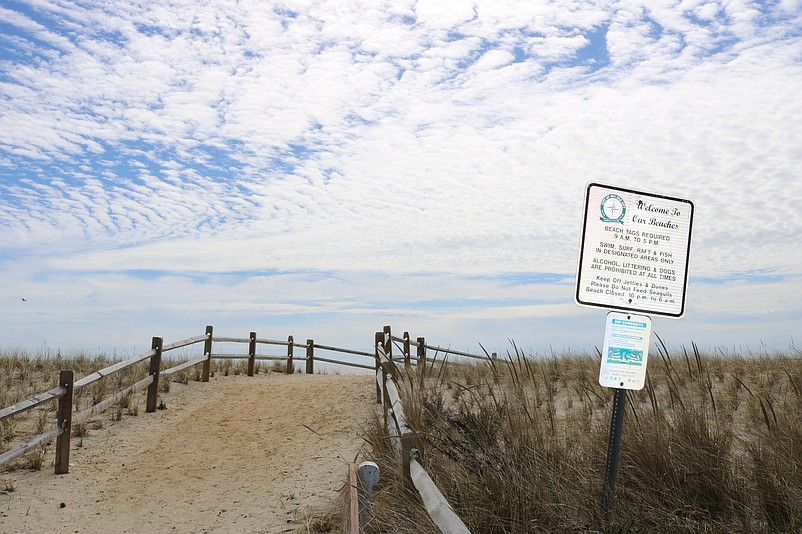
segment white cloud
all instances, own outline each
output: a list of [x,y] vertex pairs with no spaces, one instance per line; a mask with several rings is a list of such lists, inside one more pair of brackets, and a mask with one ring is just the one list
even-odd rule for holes
[[414,6],[414,12],[416,16],[416,22],[430,28],[441,29],[450,29],[460,25],[474,18],[476,9],[473,5],[455,0],[418,0]]
[[[32,9],[4,10],[2,19],[15,32],[0,42],[0,88],[0,174],[0,247],[4,269],[17,272],[21,287],[57,272],[86,292],[91,285],[74,281],[86,273],[149,269],[178,273],[271,271],[345,273],[363,270],[385,274],[400,288],[406,276],[496,276],[507,273],[557,273],[570,277],[575,269],[585,183],[599,181],[689,198],[697,204],[691,275],[705,278],[753,273],[800,276],[802,217],[794,199],[802,198],[800,133],[802,74],[799,56],[799,2],[784,2],[773,8],[746,2],[610,2],[564,6],[514,2],[345,4],[338,2],[203,4],[176,2],[78,7],[69,2],[31,2]],[[448,312],[449,321],[533,319],[574,306],[539,286],[526,299],[549,294],[548,305],[507,302]],[[202,287],[249,297],[245,308],[348,314],[338,299],[329,307],[293,303],[289,295],[266,302],[249,299],[255,287],[246,273],[247,284],[231,287],[207,280]],[[589,33],[608,27],[605,46],[611,64],[570,61],[590,42]],[[136,284],[155,292],[170,289],[176,302],[204,289],[179,279],[166,283],[146,280]],[[795,284],[767,294],[764,309],[796,313],[784,296],[799,297]],[[123,301],[127,284],[123,278],[102,290]],[[353,302],[360,313],[384,315],[389,309]],[[462,297],[449,283],[442,299]],[[333,295],[342,289],[327,286],[319,292]],[[374,289],[379,275],[363,278]],[[136,299],[127,312],[145,309]],[[486,292],[502,298],[497,284]],[[414,301],[404,313],[416,314]]]

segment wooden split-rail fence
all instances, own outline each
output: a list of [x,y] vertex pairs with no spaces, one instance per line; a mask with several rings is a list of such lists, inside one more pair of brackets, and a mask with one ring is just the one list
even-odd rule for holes
[[[450,505],[423,466],[424,459],[424,441],[420,432],[411,426],[405,414],[397,382],[402,374],[398,364],[402,364],[407,372],[412,366],[439,361],[428,356],[428,351],[434,351],[434,354],[451,355],[480,360],[496,359],[496,354],[482,356],[426,344],[424,337],[412,341],[407,331],[402,337],[393,336],[391,326],[384,326],[383,331],[375,333],[376,382],[377,402],[382,404],[385,427],[401,464],[404,481],[408,489],[416,491],[433,523],[445,534],[470,534],[469,530]],[[354,505],[358,497],[359,488],[354,466],[350,466],[349,481],[350,495],[346,495],[343,533],[359,534],[358,507]],[[398,357],[394,356],[393,346],[402,352]],[[416,350],[414,358],[411,350],[413,346]]]
[[[255,331],[247,338],[214,336],[212,326],[207,326],[204,334],[164,345],[162,337],[153,337],[150,350],[126,360],[121,361],[76,380],[73,370],[61,370],[57,387],[0,410],[0,421],[26,412],[49,402],[57,401],[56,427],[0,454],[0,467],[25,454],[55,440],[55,474],[69,473],[70,440],[73,425],[80,425],[99,415],[124,398],[147,388],[146,412],[151,413],[157,410],[159,382],[179,372],[201,365],[200,382],[208,382],[211,374],[211,361],[217,359],[247,359],[247,376],[254,376],[257,360],[286,361],[286,373],[295,372],[295,363],[304,363],[307,375],[314,373],[315,361],[376,371],[376,402],[382,404],[385,426],[399,457],[406,485],[416,490],[432,520],[443,533],[465,533],[469,532],[422,466],[424,451],[423,441],[418,431],[411,427],[405,415],[397,384],[400,374],[398,363],[406,367],[436,360],[427,356],[427,351],[483,360],[487,357],[426,344],[424,337],[412,342],[407,331],[402,338],[393,336],[389,325],[375,335],[373,353],[319,344],[310,339],[298,344],[291,335],[286,341],[257,338]],[[147,361],[148,373],[146,377],[98,402],[85,410],[74,413],[73,399],[76,393],[99,381]],[[361,532],[365,519],[359,515],[361,485],[358,481],[355,465],[350,465],[345,490],[345,508],[343,516],[343,532],[350,534]],[[199,343],[203,343],[203,355],[161,371],[163,353]],[[215,343],[248,343],[248,353],[212,353]],[[372,365],[321,356],[319,350],[373,359]],[[257,352],[260,345],[286,346],[286,356],[264,355]],[[304,349],[304,357],[295,356],[295,348]],[[394,344],[401,352],[401,356],[393,357]],[[411,353],[411,347],[417,348],[415,358]]]

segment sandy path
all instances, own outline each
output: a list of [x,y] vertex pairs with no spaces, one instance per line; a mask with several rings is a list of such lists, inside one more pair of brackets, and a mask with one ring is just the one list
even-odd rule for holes
[[346,474],[346,463],[354,460],[362,445],[361,430],[372,414],[375,390],[371,376],[261,374],[254,377],[213,377],[209,383],[172,384],[171,391],[163,396],[168,409],[145,415],[143,401],[138,415],[110,425],[108,414],[101,416],[105,428],[90,431],[83,448],[77,448],[78,438],[72,440],[70,475],[55,476],[50,466],[39,472],[21,471],[0,477],[15,487],[13,492],[0,493],[0,533],[35,532],[149,533],[160,532],[215,533],[268,533],[293,532],[303,525],[310,511],[335,503]]

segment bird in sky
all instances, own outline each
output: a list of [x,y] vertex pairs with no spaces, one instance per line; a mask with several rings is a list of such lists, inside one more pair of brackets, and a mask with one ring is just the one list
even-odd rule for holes
[[27,302],[27,299],[23,297],[23,298],[20,299],[24,302]]

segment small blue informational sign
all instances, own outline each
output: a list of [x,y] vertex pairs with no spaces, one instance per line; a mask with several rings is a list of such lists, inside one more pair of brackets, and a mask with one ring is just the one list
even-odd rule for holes
[[609,312],[607,317],[599,380],[600,386],[622,389],[639,390],[644,387],[651,330],[651,317],[619,312]]

